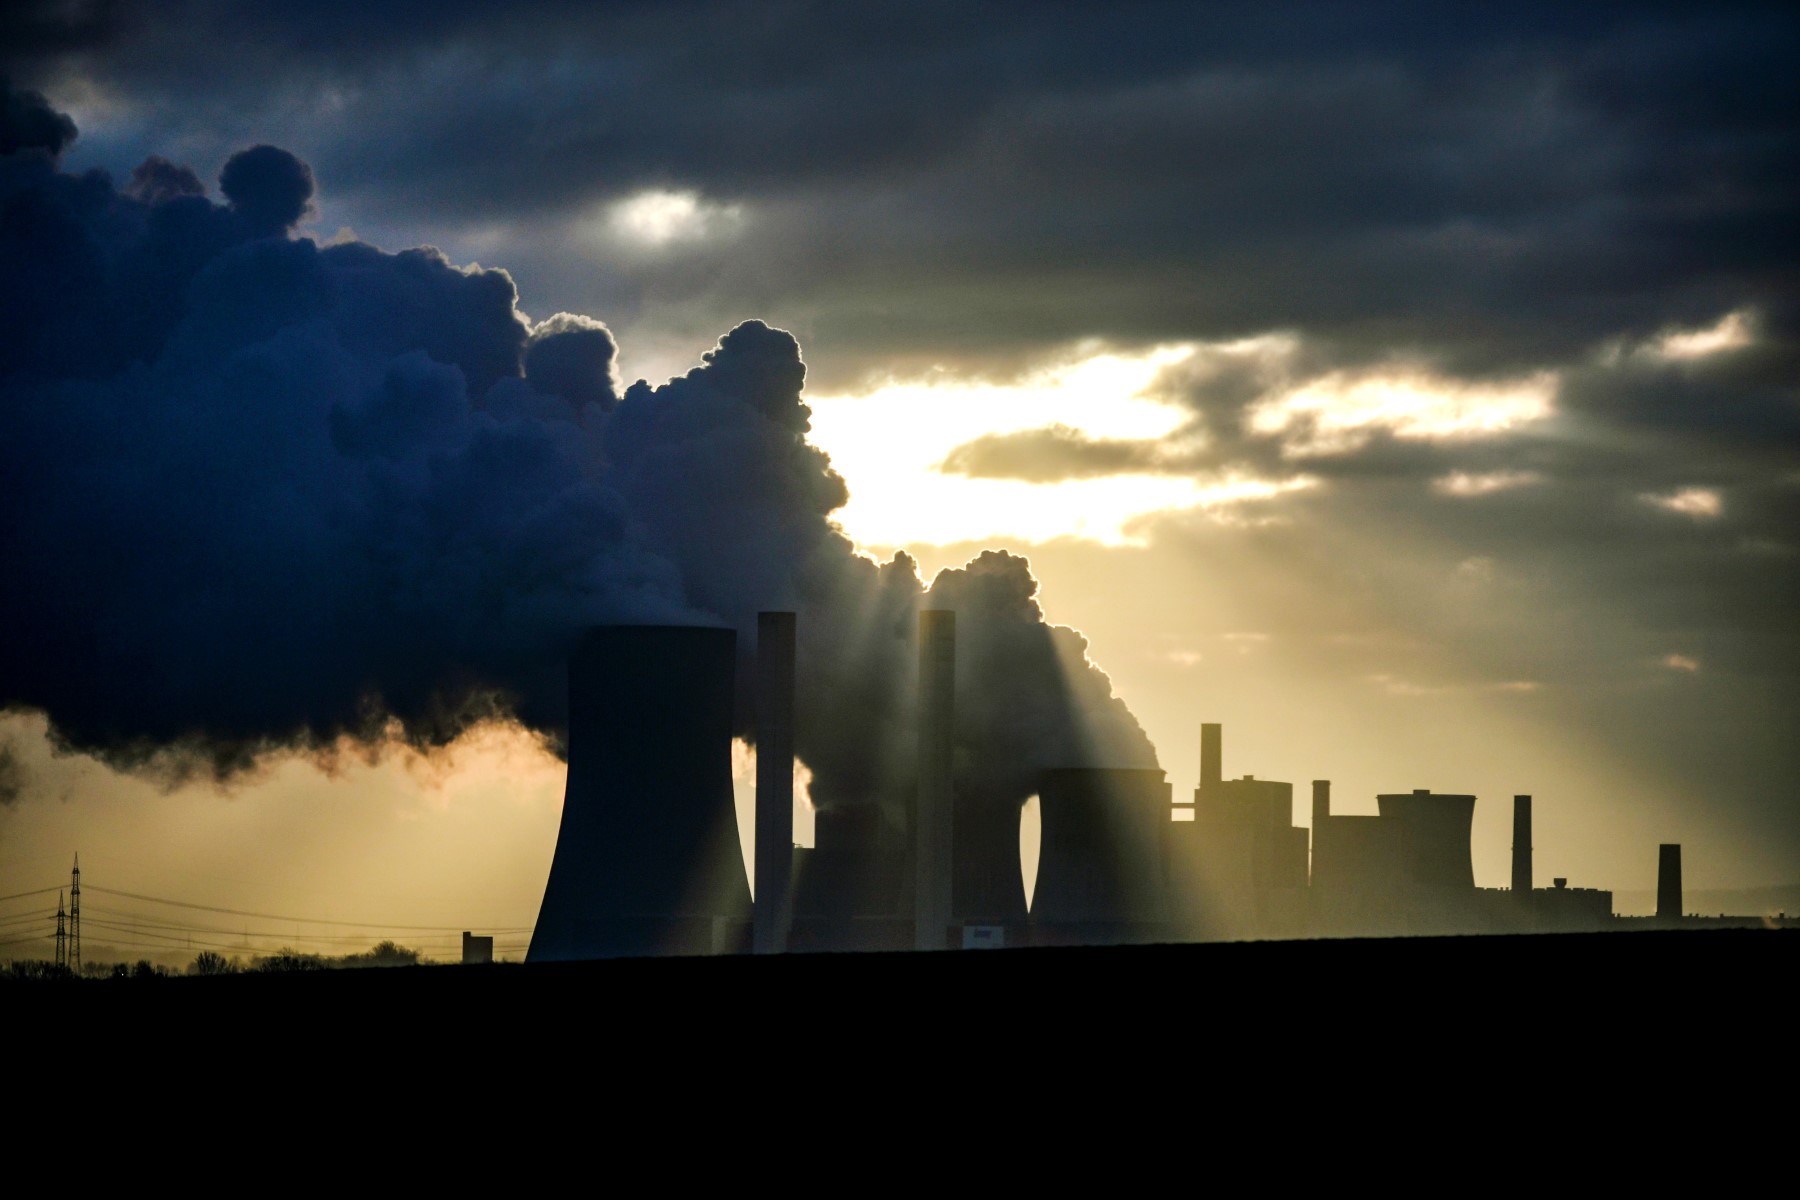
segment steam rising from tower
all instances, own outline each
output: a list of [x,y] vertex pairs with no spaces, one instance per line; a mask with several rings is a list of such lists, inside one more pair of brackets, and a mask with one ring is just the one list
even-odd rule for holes
[[[912,626],[928,592],[909,556],[872,562],[831,521],[850,491],[809,437],[805,364],[794,336],[753,319],[727,331],[683,377],[619,389],[613,337],[598,320],[568,313],[529,323],[505,272],[455,266],[431,248],[388,253],[356,240],[324,246],[294,234],[313,204],[313,172],[285,150],[259,146],[228,161],[218,202],[191,170],[153,157],[122,187],[56,165],[75,128],[37,96],[4,94],[0,121],[27,114],[34,133],[0,164],[0,544],[0,705],[45,711],[58,742],[125,767],[232,777],[272,750],[330,751],[344,739],[442,746],[482,719],[509,718],[577,751],[563,664],[587,627],[620,624],[722,625],[748,650],[762,610],[797,613],[793,684],[802,703],[790,734],[821,810],[875,805],[899,829],[913,802],[918,741]],[[930,607],[958,610],[964,652],[954,742],[960,819],[1014,840],[1018,808],[1048,765],[1155,765],[1154,750],[1075,632],[1046,624],[1026,560],[993,552],[931,581]],[[738,737],[763,738],[748,687],[725,718]]]

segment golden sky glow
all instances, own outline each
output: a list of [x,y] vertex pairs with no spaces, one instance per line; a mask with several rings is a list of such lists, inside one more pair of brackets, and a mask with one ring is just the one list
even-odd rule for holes
[[1655,351],[1666,359],[1693,359],[1748,346],[1753,339],[1751,320],[1747,313],[1741,310],[1728,313],[1712,326],[1694,330],[1672,330],[1662,335],[1655,343]]
[[1188,417],[1183,410],[1154,397],[1152,387],[1162,369],[1194,356],[1195,343],[1164,345],[1131,356],[1090,348],[1065,362],[1003,384],[950,378],[885,385],[859,395],[807,396],[814,413],[812,440],[831,455],[833,466],[851,482],[851,502],[836,514],[847,534],[862,546],[887,547],[999,538],[1031,543],[1072,536],[1106,545],[1132,544],[1131,522],[1149,513],[1226,505],[1308,485],[1304,480],[1273,481],[1236,477],[1202,481],[1189,476],[1130,474],[1047,483],[965,477],[938,469],[949,451],[977,437],[1059,425],[1096,439],[1156,439],[1174,433]]
[[1458,383],[1420,371],[1373,374],[1329,373],[1255,405],[1250,422],[1257,432],[1288,434],[1286,453],[1296,457],[1344,452],[1362,446],[1379,430],[1409,439],[1450,439],[1499,433],[1550,415],[1556,380],[1548,371],[1508,383],[1483,385]]
[[1723,513],[1723,500],[1716,490],[1698,487],[1687,487],[1668,494],[1645,494],[1642,499],[1653,506],[1700,520],[1715,519]]

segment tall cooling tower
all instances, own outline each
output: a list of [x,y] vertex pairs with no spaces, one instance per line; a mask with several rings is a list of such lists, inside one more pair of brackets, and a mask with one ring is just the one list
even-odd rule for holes
[[527,961],[550,961],[648,955],[710,953],[735,937],[750,917],[750,898],[736,827],[730,756],[734,692],[735,634],[730,629],[654,626],[607,626],[587,632],[570,661],[569,770],[559,838]]

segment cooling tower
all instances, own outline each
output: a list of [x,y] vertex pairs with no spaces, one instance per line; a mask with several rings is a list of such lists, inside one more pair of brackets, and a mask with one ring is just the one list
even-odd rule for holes
[[1040,781],[1041,849],[1031,919],[1034,927],[1086,927],[1077,941],[1108,940],[1104,927],[1118,927],[1127,940],[1136,940],[1125,927],[1137,927],[1140,934],[1168,918],[1164,881],[1171,791],[1162,770],[1068,768],[1045,771]]
[[750,897],[736,830],[730,755],[734,692],[735,634],[729,629],[653,626],[610,626],[590,629],[570,660],[568,783],[557,846],[527,960],[546,961],[666,954],[703,954],[731,947],[750,916]]
[[1399,821],[1405,829],[1407,876],[1413,885],[1431,888],[1474,889],[1471,840],[1474,795],[1438,794],[1420,788],[1410,793],[1377,795],[1380,817]]
[[793,612],[764,612],[759,614],[756,667],[757,745],[755,805],[755,902],[753,940],[756,953],[778,953],[786,950],[791,919],[790,888],[793,853],[793,792],[796,618]]

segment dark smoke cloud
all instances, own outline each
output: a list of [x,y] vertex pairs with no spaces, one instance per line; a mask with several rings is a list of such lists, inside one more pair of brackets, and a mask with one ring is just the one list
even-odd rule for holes
[[23,150],[38,149],[56,157],[75,138],[77,131],[73,119],[52,109],[44,96],[34,91],[26,90],[15,91],[0,76],[0,154],[10,155]]
[[245,222],[252,236],[269,236],[293,229],[307,213],[315,187],[310,168],[290,153],[272,146],[259,145],[235,154],[227,163],[220,177],[220,189],[234,210]]
[[1025,560],[990,554],[924,588],[909,558],[880,565],[858,555],[831,521],[848,488],[806,436],[805,369],[795,337],[754,320],[738,324],[684,377],[618,391],[614,339],[599,321],[565,313],[530,328],[506,273],[456,267],[429,247],[390,254],[356,241],[324,246],[289,236],[315,191],[310,168],[286,151],[257,145],[225,163],[217,205],[186,168],[151,158],[122,192],[103,176],[65,174],[40,152],[0,159],[0,307],[11,330],[0,371],[0,703],[44,710],[59,742],[124,766],[231,775],[274,748],[327,749],[343,736],[374,741],[393,725],[418,746],[442,744],[480,718],[506,713],[555,739],[564,725],[564,655],[583,626],[604,622],[724,623],[739,629],[746,654],[759,609],[800,612],[801,744],[819,802],[903,804],[911,782],[916,611],[923,604],[958,609],[964,634],[959,741],[967,794],[1002,808],[1025,797],[1045,765],[1154,763],[1152,748],[1074,632],[1045,625]]

